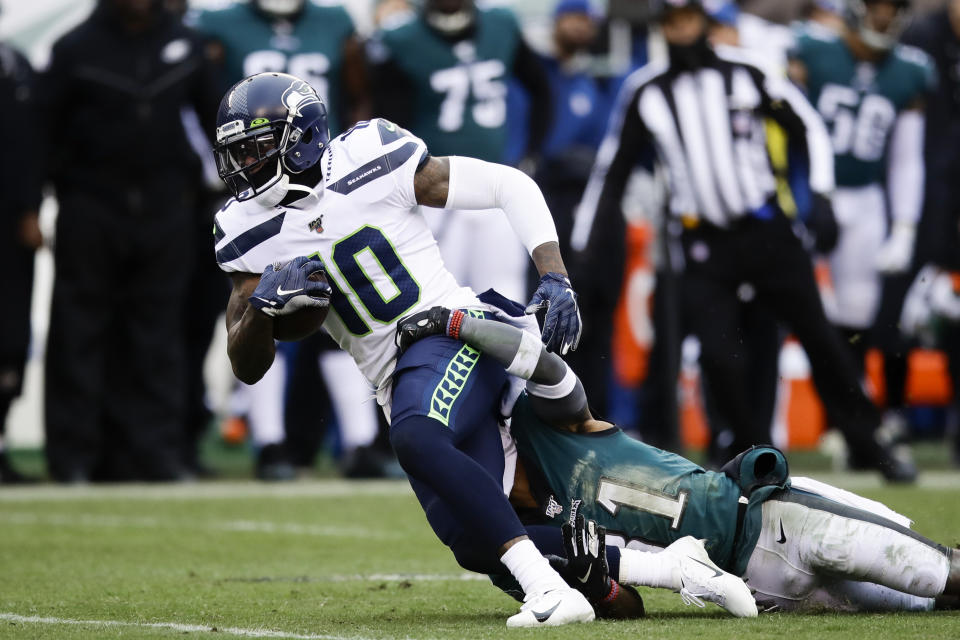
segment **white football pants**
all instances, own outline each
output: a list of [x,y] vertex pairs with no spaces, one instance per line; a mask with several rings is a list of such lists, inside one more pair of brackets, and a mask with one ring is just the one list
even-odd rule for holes
[[933,608],[933,598],[944,591],[951,564],[946,549],[881,515],[886,508],[876,503],[877,509],[856,508],[810,493],[792,490],[763,504],[761,533],[743,578],[752,589],[756,589],[758,601],[769,600],[786,610],[815,609],[858,611],[929,610]]
[[856,188],[837,188],[832,198],[832,202],[839,229],[839,241],[829,258],[829,263],[836,304],[827,306],[828,316],[832,323],[851,328],[868,328],[873,324],[880,302],[882,281],[880,274],[874,265],[877,253],[884,242],[887,230],[886,209],[883,189],[879,184]]

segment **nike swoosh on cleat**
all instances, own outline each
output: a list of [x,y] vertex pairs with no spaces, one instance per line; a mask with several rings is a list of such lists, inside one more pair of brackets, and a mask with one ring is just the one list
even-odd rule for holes
[[592,565],[590,565],[587,571],[582,578],[578,576],[578,580],[582,583],[586,583],[588,580],[592,571]]
[[546,611],[542,612],[532,611],[533,614],[537,621],[541,623],[545,622],[559,606],[561,602],[557,602],[553,607]]
[[782,544],[786,542],[786,538],[783,527],[782,522],[782,518],[779,523],[780,529],[780,536],[778,540],[776,541],[781,544]]
[[690,557],[690,559],[702,565],[715,572],[714,577],[718,577],[723,575],[723,573],[711,566],[695,558]]
[[301,291],[303,291],[303,288],[300,288],[292,290],[283,290],[282,287],[278,286],[277,290],[277,294],[281,296],[287,295]]
[[271,300],[266,299],[259,297],[256,298],[272,306],[276,306],[276,302]]

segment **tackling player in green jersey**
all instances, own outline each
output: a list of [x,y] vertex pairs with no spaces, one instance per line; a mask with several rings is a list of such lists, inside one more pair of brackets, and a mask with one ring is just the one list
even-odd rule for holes
[[[789,478],[785,457],[773,447],[756,447],[735,458],[720,472],[707,471],[682,457],[630,439],[613,425],[593,419],[580,381],[559,357],[543,349],[535,335],[505,314],[501,322],[464,316],[461,312],[435,308],[400,320],[396,337],[401,350],[426,335],[450,334],[502,363],[518,381],[504,399],[505,414],[512,414],[508,435],[516,445],[515,472],[509,485],[511,500],[529,524],[560,525],[579,514],[607,529],[608,551],[611,573],[620,584],[676,588],[674,569],[651,548],[665,546],[667,551],[690,536],[703,540],[712,561],[748,581],[759,602],[787,610],[820,607],[855,610],[930,610],[938,603],[955,604],[960,592],[960,554],[909,530],[909,520],[878,503],[807,478]],[[537,539],[538,549],[550,549],[549,541]]]

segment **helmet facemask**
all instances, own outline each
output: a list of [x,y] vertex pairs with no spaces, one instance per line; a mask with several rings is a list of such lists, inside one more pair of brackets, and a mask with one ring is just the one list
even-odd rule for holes
[[282,19],[291,19],[298,15],[304,8],[305,0],[254,0],[255,6],[264,13],[275,18]]
[[476,10],[473,0],[462,0],[458,3],[454,0],[427,0],[423,8],[425,21],[436,31],[447,38],[454,38],[465,34],[474,26],[476,19]]
[[[238,120],[218,128],[218,141],[214,149],[218,172],[232,193],[240,200],[249,199],[263,192],[279,180],[282,174],[280,154],[287,128],[287,122],[268,122],[244,131],[242,128],[243,122]],[[221,137],[221,132],[232,127],[240,129],[240,133]]]
[[[847,0],[846,18],[849,26],[856,33],[866,46],[877,51],[889,51],[895,46],[910,20],[909,11],[910,5],[908,0]],[[869,21],[868,5],[887,1],[896,7],[896,14],[885,30],[881,31],[876,29]]]

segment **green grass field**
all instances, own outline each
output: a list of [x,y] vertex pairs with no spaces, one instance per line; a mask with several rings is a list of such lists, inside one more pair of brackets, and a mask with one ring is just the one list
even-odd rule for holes
[[[229,481],[167,486],[61,487],[48,485],[0,490],[0,638],[75,638],[272,637],[384,639],[389,638],[444,639],[505,637],[690,639],[937,639],[960,638],[960,613],[861,615],[810,615],[772,614],[753,620],[735,620],[712,605],[703,610],[684,606],[676,593],[643,590],[649,617],[637,622],[608,622],[551,630],[507,631],[504,622],[518,607],[481,577],[464,573],[432,534],[411,492],[403,482],[348,483],[336,480],[315,480],[281,485]],[[882,501],[916,519],[915,529],[951,545],[960,539],[960,474],[938,471],[925,475],[919,488],[883,488],[874,476],[818,476]]]

